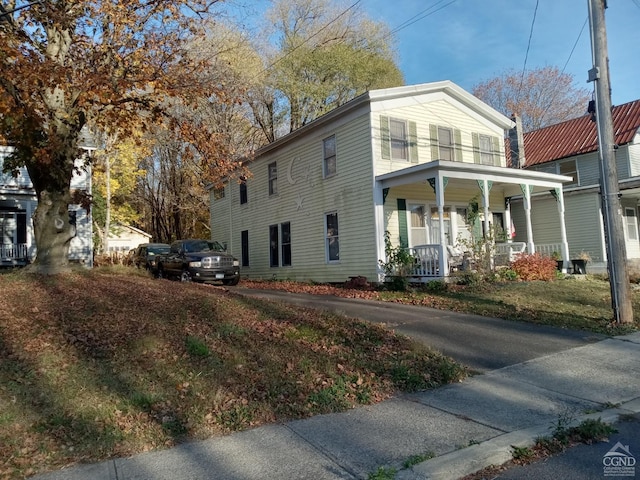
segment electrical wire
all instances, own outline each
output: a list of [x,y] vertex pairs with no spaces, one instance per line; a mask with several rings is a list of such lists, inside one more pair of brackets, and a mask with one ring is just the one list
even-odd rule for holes
[[530,49],[531,45],[532,37],[538,9],[539,5],[539,0],[536,0],[536,4],[532,21],[530,31],[526,52],[525,57],[523,68],[521,76],[520,83],[518,91],[518,97],[523,85],[527,62]]
[[430,11],[446,0],[439,0],[439,1],[408,19],[390,31],[387,37],[394,34],[423,19],[439,11],[456,2],[458,0],[452,0],[447,3],[436,10]]

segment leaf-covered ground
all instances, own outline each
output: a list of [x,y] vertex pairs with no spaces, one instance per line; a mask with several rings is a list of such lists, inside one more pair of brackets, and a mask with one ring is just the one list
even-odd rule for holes
[[446,284],[439,282],[433,282],[420,286],[415,286],[404,292],[387,291],[370,288],[354,289],[336,285],[315,284],[286,281],[257,281],[243,280],[240,286],[255,289],[274,289],[292,292],[394,302],[500,318],[610,334],[620,334],[637,329],[640,325],[640,290],[634,286],[632,296],[635,324],[620,326],[612,324],[613,315],[609,283],[598,277],[590,276],[579,280],[571,277],[550,282],[540,281],[509,281],[471,285]]
[[238,296],[222,288],[160,280],[134,274],[130,269],[94,270],[44,278],[20,273],[0,274],[0,467],[0,478],[12,479],[78,462],[90,462],[169,446],[184,440],[210,437],[277,421],[348,409],[357,405],[381,401],[400,391],[429,388],[461,379],[466,371],[453,361],[381,327],[325,313]]

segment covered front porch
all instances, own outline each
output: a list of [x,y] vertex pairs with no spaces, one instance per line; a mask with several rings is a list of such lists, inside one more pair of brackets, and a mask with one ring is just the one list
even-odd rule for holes
[[[386,257],[382,239],[387,231],[393,245],[408,249],[417,260],[411,280],[424,281],[446,278],[458,270],[473,268],[470,252],[473,242],[480,240],[491,245],[492,261],[494,265],[507,264],[516,254],[525,252],[559,256],[566,266],[570,264],[564,214],[563,182],[571,182],[571,177],[525,170],[449,161],[435,161],[376,176],[376,230],[378,241],[378,259],[384,262]],[[551,191],[556,201],[559,226],[555,242],[536,246],[531,219],[531,194]],[[514,233],[510,205],[513,197],[522,198],[525,209],[526,225],[525,241],[513,242]],[[380,274],[379,282],[384,280],[384,274]]]

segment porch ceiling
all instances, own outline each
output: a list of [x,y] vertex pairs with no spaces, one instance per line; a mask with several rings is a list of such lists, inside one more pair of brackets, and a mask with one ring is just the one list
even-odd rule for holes
[[503,186],[506,194],[515,195],[522,193],[520,185],[528,185],[533,186],[533,193],[562,187],[563,183],[573,181],[571,177],[528,170],[438,160],[433,162],[416,165],[400,170],[376,176],[376,180],[382,188],[389,188],[418,183],[426,183],[429,179],[443,177],[454,179],[458,185],[466,183],[475,184],[477,180],[486,180]]

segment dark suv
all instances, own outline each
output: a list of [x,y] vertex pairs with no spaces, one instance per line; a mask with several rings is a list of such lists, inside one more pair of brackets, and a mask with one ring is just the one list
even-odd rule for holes
[[157,275],[157,256],[163,254],[169,253],[170,249],[170,245],[163,243],[143,243],[136,248],[132,256],[132,264],[138,268],[144,268],[151,272],[154,276]]

